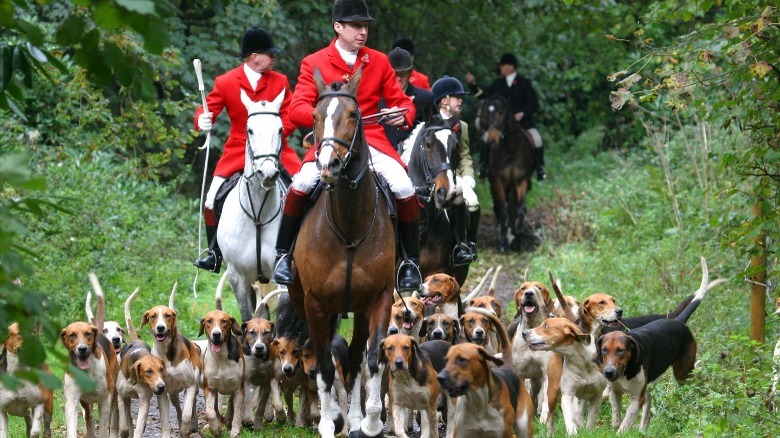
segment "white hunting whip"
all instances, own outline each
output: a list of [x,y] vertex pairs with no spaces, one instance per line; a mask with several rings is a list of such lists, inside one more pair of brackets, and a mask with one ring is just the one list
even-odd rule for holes
[[[209,158],[211,131],[207,131],[206,139],[203,145],[198,148],[198,150],[206,150],[200,196],[200,201],[198,207],[199,212],[198,217],[198,257],[202,254],[201,247],[202,243],[201,241],[203,217],[202,206],[204,201],[205,185],[209,162]],[[200,59],[196,58],[193,63],[198,83],[198,87],[201,95],[204,112],[208,113],[208,109],[202,75],[201,63]],[[200,269],[196,268],[196,272],[195,279],[193,283],[193,288],[194,298],[197,299],[197,282]]]

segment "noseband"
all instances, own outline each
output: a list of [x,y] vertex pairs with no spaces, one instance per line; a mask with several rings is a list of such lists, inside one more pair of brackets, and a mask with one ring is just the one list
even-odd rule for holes
[[[314,142],[317,146],[314,158],[318,160],[320,150],[326,145],[330,145],[342,163],[343,168],[346,169],[355,150],[355,146],[358,139],[358,133],[363,131],[363,125],[362,114],[359,105],[357,107],[357,113],[353,116],[356,120],[356,125],[351,140],[348,142],[341,138],[337,137],[324,137],[318,141],[316,137],[316,128],[314,135]],[[339,91],[331,91],[320,94],[317,100],[317,104],[325,98],[332,98],[345,97],[351,99],[357,104],[358,102],[356,96],[350,93]],[[352,179],[344,172],[341,176],[349,181],[349,186],[354,189],[362,178],[367,172],[369,166],[366,164],[361,170],[356,177]],[[338,144],[347,148],[346,154],[342,156],[334,144]]]
[[[430,168],[424,145],[425,139],[425,135],[431,132],[435,132],[446,128],[442,126],[432,126],[424,128],[415,141],[414,147],[418,147],[421,165],[425,179],[425,185],[416,189],[418,196],[427,203],[431,199],[435,187],[433,179],[440,173],[448,170],[452,170],[452,165],[446,160],[434,168]],[[448,145],[445,145],[446,155],[449,156]]]
[[[263,161],[270,160],[278,170],[279,168],[279,152],[267,154],[254,154],[254,149],[251,144],[249,135],[247,136],[246,147],[250,152],[252,157],[251,163],[253,172],[250,176],[244,176],[245,178],[250,179],[257,173],[257,169],[255,166],[255,160],[263,159]],[[270,115],[280,117],[279,112],[267,111],[259,111],[248,114],[247,120],[252,117],[258,115]]]

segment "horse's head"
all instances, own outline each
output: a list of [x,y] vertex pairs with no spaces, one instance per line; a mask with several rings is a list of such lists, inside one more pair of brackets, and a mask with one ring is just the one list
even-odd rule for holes
[[257,102],[252,101],[242,88],[241,93],[241,99],[245,106],[248,114],[247,123],[247,137],[244,176],[250,178],[259,175],[262,187],[268,189],[273,188],[279,175],[279,156],[282,145],[282,122],[279,112],[285,96],[286,89],[282,90],[276,98],[271,102],[264,100]]
[[404,158],[408,165],[410,178],[418,189],[418,195],[425,196],[434,201],[437,208],[445,208],[450,207],[456,196],[451,159],[451,155],[457,140],[453,130],[454,125],[458,119],[454,117],[444,122],[439,116],[434,116],[429,122],[419,125],[408,139],[406,144],[409,149]]
[[500,96],[492,96],[482,101],[478,109],[477,118],[477,124],[481,130],[487,132],[486,142],[488,145],[497,144],[500,140],[506,128],[508,117],[510,117],[508,101],[504,98]]
[[362,76],[362,65],[355,73],[348,83],[335,82],[329,85],[324,82],[319,69],[315,68],[313,77],[318,89],[319,97],[313,114],[314,118],[314,133],[317,156],[317,165],[321,172],[321,181],[330,184],[335,184],[351,159],[357,156],[364,140],[362,136],[362,118],[360,108],[356,97],[358,85]]

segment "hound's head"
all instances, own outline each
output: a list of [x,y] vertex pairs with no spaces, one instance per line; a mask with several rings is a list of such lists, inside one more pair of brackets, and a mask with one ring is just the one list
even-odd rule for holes
[[399,333],[416,336],[419,336],[419,328],[424,315],[425,305],[422,300],[412,297],[408,297],[397,300],[393,305],[391,309],[391,318],[388,330],[388,335]]
[[460,299],[460,287],[454,276],[442,273],[428,275],[421,286],[420,295],[424,303],[432,306],[455,302]]
[[241,329],[236,319],[225,312],[220,310],[214,310],[207,313],[200,321],[200,328],[198,336],[207,335],[211,351],[219,354],[222,350],[222,346],[228,343],[232,336],[241,336]]
[[97,356],[98,347],[97,345],[98,331],[97,327],[84,322],[74,322],[63,329],[60,334],[61,342],[68,351],[73,362],[81,369],[88,369],[91,365],[91,359],[93,355]]
[[150,330],[156,342],[162,342],[171,338],[176,331],[176,321],[177,315],[176,311],[166,306],[155,306],[143,314],[139,331],[144,325],[149,324]]
[[616,326],[622,317],[622,309],[618,307],[615,300],[612,296],[602,293],[597,293],[588,297],[582,304],[580,308],[581,319],[588,319],[599,323],[605,326]]
[[634,339],[624,332],[620,331],[614,331],[601,336],[596,343],[596,362],[600,367],[607,381],[614,382],[624,375],[628,367],[635,364],[638,360],[639,354],[639,346]]
[[263,318],[254,318],[249,321],[242,324],[241,329],[243,337],[242,348],[244,356],[253,356],[258,359],[265,360],[269,358],[271,342],[273,341],[274,325],[273,323]]
[[450,397],[458,397],[466,393],[471,387],[480,388],[487,386],[491,371],[490,367],[492,363],[500,367],[504,361],[495,357],[482,347],[469,343],[453,345],[446,354],[446,367],[438,374],[438,379],[442,387],[448,392]]

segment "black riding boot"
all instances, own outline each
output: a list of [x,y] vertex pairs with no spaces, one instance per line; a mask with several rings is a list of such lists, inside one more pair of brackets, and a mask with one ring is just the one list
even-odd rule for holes
[[450,220],[450,224],[455,243],[452,253],[453,266],[464,266],[469,264],[475,260],[475,255],[472,253],[471,248],[465,240],[466,236],[466,209],[465,205],[460,205],[449,209]]
[[218,244],[216,235],[217,233],[217,226],[210,226],[206,225],[206,234],[209,242],[209,246],[206,250],[204,256],[194,261],[193,263],[197,268],[207,270],[216,273],[220,273],[223,258]]
[[545,171],[544,164],[544,148],[545,147],[542,146],[534,148],[534,160],[536,168],[537,179],[541,181],[547,178],[547,175]]
[[292,187],[287,194],[284,205],[283,214],[278,233],[276,247],[277,252],[276,259],[274,266],[273,280],[276,284],[289,285],[293,283],[295,276],[295,272],[291,265],[293,261],[292,256],[291,249],[301,225],[307,197],[307,193],[299,192]]
[[408,222],[398,221],[398,229],[400,241],[406,253],[406,257],[401,263],[398,269],[397,278],[397,288],[399,292],[412,292],[418,290],[422,284],[421,274],[419,268],[420,243],[419,228],[418,221]]
[[284,214],[280,224],[276,247],[277,253],[274,267],[273,280],[276,284],[289,285],[293,283],[295,276],[295,272],[292,266],[292,257],[291,248],[300,227],[302,219],[301,216],[291,216]]
[[478,208],[477,210],[469,213],[469,224],[467,232],[468,240],[468,244],[471,250],[474,262],[478,259],[477,248],[477,241],[478,231],[481,209]]

